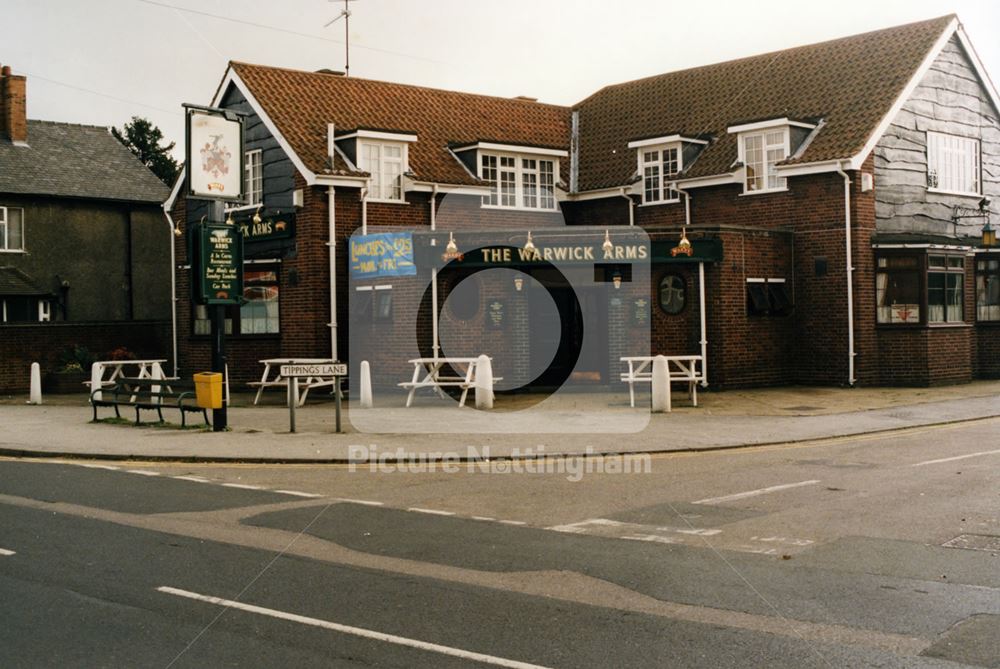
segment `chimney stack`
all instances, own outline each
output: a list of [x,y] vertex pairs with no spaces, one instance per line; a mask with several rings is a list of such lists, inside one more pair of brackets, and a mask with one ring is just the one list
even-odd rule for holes
[[16,143],[27,143],[26,95],[26,77],[22,75],[13,75],[9,65],[5,65],[0,70],[0,136]]

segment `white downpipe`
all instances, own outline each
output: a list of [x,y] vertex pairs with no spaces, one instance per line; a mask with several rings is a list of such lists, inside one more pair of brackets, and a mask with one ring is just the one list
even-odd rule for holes
[[855,355],[853,288],[853,266],[850,197],[851,178],[842,168],[842,164],[838,164],[837,173],[844,179],[845,223],[845,250],[847,285],[847,307],[849,350],[849,386],[853,387],[856,383],[855,374]]
[[[708,386],[707,323],[707,311],[705,285],[704,262],[699,261],[699,294],[700,328],[700,347],[702,359],[702,379],[701,384],[703,388]],[[684,195],[685,203],[685,228],[691,225],[691,219],[690,202],[691,196],[689,192],[679,187],[675,182],[672,187]]]
[[339,361],[338,348],[337,292],[336,265],[336,239],[335,190],[334,186],[329,186],[327,191],[328,199],[328,229],[329,239],[327,243],[330,278],[330,305],[331,315],[329,325],[330,329],[331,359]]
[[177,228],[164,202],[163,210],[170,228],[170,251],[171,309],[172,335],[172,351],[173,377],[178,377],[178,355],[177,332],[177,307],[176,284],[176,257],[175,240]]
[[361,190],[362,222],[362,234],[367,236],[367,200],[369,192],[370,180],[366,180],[365,185]]
[[629,226],[634,226],[634,201],[630,196],[626,194],[626,188],[621,188],[621,197],[625,198],[629,203]]
[[[439,337],[439,330],[438,291],[437,268],[433,266],[432,271],[432,344],[433,358],[438,359],[440,350]],[[436,198],[438,190],[438,186],[435,182],[432,187],[430,206],[430,227],[432,232],[436,231]]]

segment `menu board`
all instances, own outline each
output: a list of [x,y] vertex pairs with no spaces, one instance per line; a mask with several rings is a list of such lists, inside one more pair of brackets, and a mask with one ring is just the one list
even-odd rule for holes
[[200,304],[215,305],[238,304],[243,294],[243,259],[242,236],[238,227],[222,224],[204,224],[199,227],[197,238],[200,248],[197,256],[200,261],[197,268],[199,294],[195,296]]

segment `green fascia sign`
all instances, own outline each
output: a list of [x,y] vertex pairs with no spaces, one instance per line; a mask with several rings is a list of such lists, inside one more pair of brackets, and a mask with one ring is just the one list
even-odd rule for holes
[[190,237],[196,247],[189,256],[192,260],[192,274],[195,302],[204,305],[233,305],[241,303],[243,291],[243,237],[238,226],[215,223],[196,224]]

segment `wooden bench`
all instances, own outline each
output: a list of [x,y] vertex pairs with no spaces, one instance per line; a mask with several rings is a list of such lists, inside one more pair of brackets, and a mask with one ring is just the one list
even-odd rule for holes
[[97,421],[97,406],[113,407],[117,417],[122,418],[118,407],[123,406],[134,408],[136,413],[136,425],[141,425],[141,411],[156,411],[161,423],[165,422],[162,412],[163,408],[173,408],[180,411],[182,427],[186,427],[186,413],[201,413],[206,426],[209,422],[207,411],[194,403],[195,392],[192,384],[180,384],[175,381],[165,381],[161,379],[137,378],[120,378],[112,387],[95,390],[91,395],[91,403],[93,407],[93,422]]

